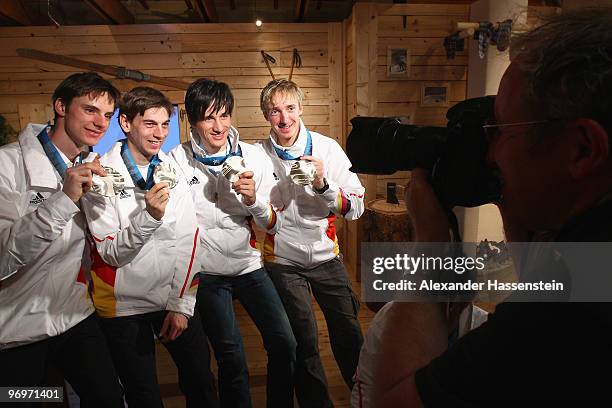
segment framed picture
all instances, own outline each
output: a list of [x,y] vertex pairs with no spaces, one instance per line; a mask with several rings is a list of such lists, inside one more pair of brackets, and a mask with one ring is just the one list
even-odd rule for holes
[[420,106],[448,106],[449,104],[450,84],[446,83],[430,83],[428,84],[422,84],[421,93],[421,101]]
[[408,77],[410,73],[410,53],[408,49],[400,47],[395,46],[390,46],[387,50],[387,67],[386,71],[387,77]]

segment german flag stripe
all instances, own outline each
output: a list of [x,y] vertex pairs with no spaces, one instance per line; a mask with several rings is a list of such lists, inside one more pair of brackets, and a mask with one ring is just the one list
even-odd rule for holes
[[196,252],[199,232],[199,228],[197,228],[194,237],[191,257],[188,269],[186,278],[183,284],[179,297],[182,298],[186,288],[190,276]]

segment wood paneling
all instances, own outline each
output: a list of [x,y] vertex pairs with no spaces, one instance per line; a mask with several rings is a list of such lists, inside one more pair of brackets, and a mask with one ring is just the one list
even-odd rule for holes
[[[347,133],[350,129],[349,120],[355,116],[406,116],[412,124],[426,126],[446,126],[446,107],[420,107],[422,83],[448,83],[450,87],[450,105],[465,99],[467,76],[467,50],[458,52],[455,59],[447,59],[442,40],[452,32],[454,22],[468,19],[469,6],[465,4],[455,5],[410,4],[376,5],[357,3],[350,17],[346,22],[346,116]],[[385,195],[387,181],[403,185],[409,180],[409,172],[401,171],[389,176],[359,175],[365,187],[367,200]],[[407,48],[410,53],[410,75],[405,77],[390,77],[386,75],[388,47]],[[360,240],[358,223],[347,223],[347,246],[345,253],[346,266],[355,274],[359,273],[359,250]]]
[[[256,140],[267,137],[269,128],[259,108],[259,93],[271,78],[259,52],[263,49],[277,60],[271,67],[276,77],[288,77],[294,47],[299,51],[303,66],[294,70],[293,80],[304,89],[306,99],[303,118],[308,127],[329,134],[342,143],[342,112],[344,101],[342,85],[344,70],[341,23],[321,24],[281,24],[269,23],[258,29],[252,24],[191,24],[41,27],[0,27],[0,112],[15,129],[20,129],[18,104],[50,104],[52,93],[60,81],[79,69],[59,64],[37,61],[17,56],[16,48],[34,48],[61,55],[75,56],[83,60],[110,65],[124,66],[152,75],[189,82],[202,77],[212,78],[228,83],[233,90],[236,100],[236,107],[233,118],[245,140]],[[123,92],[139,85],[149,85],[164,91],[174,103],[183,103],[184,92],[162,86],[105,76]],[[330,77],[334,82],[330,88]]]
[[453,0],[449,0],[448,3],[442,6],[438,5],[418,4],[405,4],[383,5],[379,5],[379,15],[384,16],[451,16],[464,17],[469,14],[469,5],[465,4],[457,5],[450,4]]
[[[373,97],[377,102],[376,116],[407,116],[412,124],[426,126],[446,126],[446,107],[420,107],[421,89],[424,82],[432,83],[450,83],[450,105],[465,99],[466,95],[467,69],[467,50],[458,53],[455,59],[447,59],[442,40],[452,32],[454,23],[468,18],[469,6],[465,4],[457,5],[444,5],[398,4],[379,6],[377,48],[376,78],[377,82],[376,93]],[[407,48],[410,53],[410,74],[405,77],[390,77],[386,76],[388,47]],[[390,176],[378,176],[374,194],[378,197],[386,192],[386,183],[391,181],[404,185],[409,177],[409,172],[399,172]]]

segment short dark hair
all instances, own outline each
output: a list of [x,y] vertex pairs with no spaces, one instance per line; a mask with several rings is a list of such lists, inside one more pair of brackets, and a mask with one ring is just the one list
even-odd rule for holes
[[226,113],[231,116],[234,105],[234,98],[230,89],[226,83],[205,78],[201,78],[193,82],[188,88],[185,99],[185,106],[189,121],[192,125],[203,119],[205,112],[212,106],[215,113],[219,112],[225,106]]
[[[53,94],[52,99],[54,105],[57,100],[61,99],[67,110],[73,98],[85,95],[90,95],[93,99],[105,93],[108,98],[116,106],[121,93],[107,80],[103,78],[98,74],[94,72],[84,72],[82,73],[76,73],[71,75],[66,78],[58,85]],[[57,122],[57,113],[55,113],[55,119]]]
[[169,118],[173,112],[173,106],[171,102],[163,93],[156,89],[149,87],[136,87],[123,95],[119,103],[119,115],[124,114],[130,122],[138,115],[144,115],[145,111],[152,108],[163,108],[168,112]]

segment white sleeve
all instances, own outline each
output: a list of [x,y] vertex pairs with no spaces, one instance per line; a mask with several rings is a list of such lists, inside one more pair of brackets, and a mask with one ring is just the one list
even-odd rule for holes
[[197,287],[192,287],[193,278],[200,270],[198,251],[199,241],[199,229],[194,205],[190,190],[185,180],[181,180],[172,193],[176,194],[175,210],[176,214],[176,245],[175,250],[176,258],[175,269],[170,291],[167,302],[166,310],[182,313],[190,317],[193,316],[196,301]]
[[316,194],[326,202],[329,209],[335,214],[343,217],[348,220],[356,220],[363,214],[364,208],[364,197],[365,189],[361,184],[357,175],[350,171],[351,164],[345,153],[335,140],[332,140],[332,144],[324,163],[326,176],[325,177],[329,186],[327,190],[321,194]]
[[121,228],[121,221],[117,212],[118,197],[106,197],[90,192],[81,199],[81,204],[86,216],[89,229],[99,254],[105,263],[117,267],[125,266],[134,259],[162,222],[155,219],[144,209],[131,219],[127,227]]
[[268,156],[262,152],[261,157],[258,161],[260,164],[259,171],[255,173],[254,177],[256,185],[256,202],[251,206],[247,206],[247,209],[252,216],[255,222],[260,228],[265,229],[268,234],[275,234],[279,229],[282,223],[282,212],[271,204],[270,199],[271,190],[275,186],[276,182],[274,178],[274,173],[272,164]]
[[13,184],[5,177],[0,177],[0,281],[18,272],[22,268],[38,258],[62,233],[65,227],[80,210],[69,197],[61,190],[56,192],[38,206],[36,210],[23,215],[19,205],[28,197],[23,197],[23,193],[16,192]]

